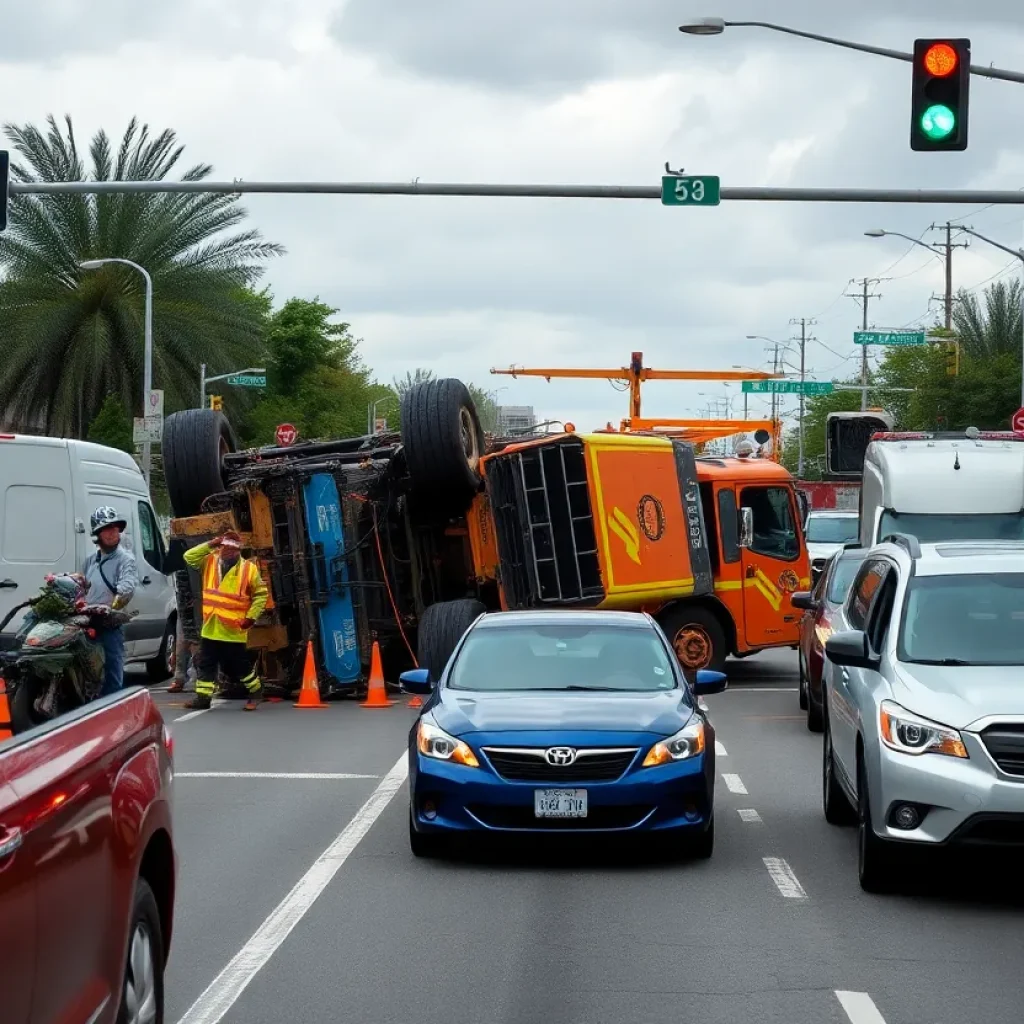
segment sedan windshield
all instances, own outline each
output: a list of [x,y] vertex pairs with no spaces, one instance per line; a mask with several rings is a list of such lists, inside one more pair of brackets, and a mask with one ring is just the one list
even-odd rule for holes
[[808,520],[806,530],[806,539],[807,543],[830,544],[844,544],[851,543],[857,540],[859,531],[859,516],[816,516],[812,514]]
[[885,510],[881,517],[879,528],[879,540],[893,533],[902,533],[914,536],[923,544],[959,540],[1024,540],[1024,513],[976,513],[966,514],[930,513],[901,513],[891,510]]
[[564,623],[560,624],[491,626],[475,628],[469,635],[454,664],[448,683],[452,689],[482,691],[629,691],[638,692],[671,690],[677,686],[674,669],[664,644],[652,629]]
[[969,575],[916,577],[909,583],[906,607],[898,643],[900,661],[930,664],[969,665],[1024,665],[1024,573],[997,573]]

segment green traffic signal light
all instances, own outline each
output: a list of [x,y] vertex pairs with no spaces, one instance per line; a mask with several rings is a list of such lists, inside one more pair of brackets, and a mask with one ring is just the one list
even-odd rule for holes
[[956,129],[956,118],[952,110],[944,104],[934,104],[925,110],[920,119],[921,130],[931,140],[938,141],[946,138]]

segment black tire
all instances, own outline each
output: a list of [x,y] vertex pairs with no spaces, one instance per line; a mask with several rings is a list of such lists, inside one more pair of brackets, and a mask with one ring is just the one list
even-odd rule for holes
[[421,833],[416,830],[410,807],[409,820],[409,842],[411,851],[415,857],[427,859],[439,857],[446,851],[446,843],[443,837]]
[[684,606],[669,609],[658,616],[658,621],[673,647],[684,671],[690,676],[698,669],[704,668],[724,672],[728,653],[725,630],[717,616],[708,608],[698,605]]
[[471,394],[462,381],[452,378],[420,382],[410,388],[402,397],[400,411],[400,428],[408,471],[414,489],[458,513],[465,511],[473,495],[479,488],[481,480],[479,461],[484,452],[484,435]]
[[808,694],[808,678],[804,668],[804,661],[802,648],[798,648],[798,667],[799,689],[799,708],[804,711],[808,710],[809,695]]
[[866,892],[878,894],[892,892],[899,880],[899,860],[893,844],[877,836],[872,827],[870,813],[870,795],[863,760],[858,762],[858,875],[861,888]]
[[[127,1024],[136,1018],[132,1014],[133,1000],[148,992],[155,1005],[154,1024],[164,1024],[164,974],[165,958],[159,910],[154,894],[145,879],[139,878],[136,883],[128,942],[125,957],[125,969],[116,1024]],[[147,989],[146,979],[142,978],[142,954],[147,955],[151,974],[151,988]]]
[[427,607],[419,620],[417,644],[417,659],[420,667],[428,670],[433,681],[438,680],[461,637],[478,616],[486,611],[485,605],[474,599],[461,599],[452,601],[440,602]]
[[813,695],[810,692],[808,683],[807,700],[807,713],[806,722],[808,730],[813,733],[819,734],[823,732],[824,724],[822,706],[814,701]]
[[162,443],[162,452],[166,485],[172,509],[176,517],[188,517],[200,513],[203,502],[208,498],[225,490],[222,465],[224,455],[236,451],[237,443],[229,422],[222,413],[208,409],[190,409],[169,415],[165,421]]
[[856,814],[836,775],[830,725],[826,719],[824,723],[824,731],[822,747],[822,796],[824,817],[829,824],[837,826],[846,826],[854,824],[856,820]]
[[9,704],[13,734],[21,734],[49,720],[41,716],[34,710],[34,703],[38,694],[36,678],[29,676],[20,679],[9,697]]
[[168,621],[160,648],[156,656],[145,664],[149,681],[153,683],[162,683],[174,675],[172,660],[175,649],[177,628],[176,620],[173,615]]

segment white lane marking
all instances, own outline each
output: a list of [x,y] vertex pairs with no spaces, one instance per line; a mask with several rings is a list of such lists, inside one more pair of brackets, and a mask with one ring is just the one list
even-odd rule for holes
[[206,713],[209,709],[201,709],[192,711],[171,720],[170,724],[179,724],[195,718]]
[[773,881],[783,896],[789,898],[802,899],[806,898],[806,893],[801,884],[788,864],[783,858],[765,857],[763,861]]
[[723,744],[720,741],[716,740],[715,745],[716,754],[719,756],[727,756],[727,751]]
[[738,809],[738,813],[742,821],[749,823],[761,823],[762,821],[761,817],[756,809],[747,809]]
[[321,894],[395,796],[407,777],[407,753],[403,751],[401,756],[360,809],[232,959],[211,982],[177,1024],[218,1024]]
[[799,687],[773,687],[751,686],[734,686],[730,685],[723,693],[737,692],[746,693],[755,693],[766,692],[770,693],[783,692],[798,692]]
[[738,774],[722,773],[722,779],[729,791],[736,794],[746,795],[748,791]]
[[885,1021],[868,993],[835,990],[835,994],[852,1024],[885,1024]]
[[226,771],[212,771],[210,772],[175,772],[175,778],[232,778],[255,779],[289,779],[312,780],[349,780],[372,779],[380,778],[380,775],[339,773],[297,772],[248,772]]

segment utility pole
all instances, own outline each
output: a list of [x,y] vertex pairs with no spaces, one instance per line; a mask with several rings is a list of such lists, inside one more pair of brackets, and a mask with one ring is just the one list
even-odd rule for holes
[[945,286],[942,298],[944,310],[944,326],[946,330],[952,330],[953,290],[952,258],[954,249],[958,247],[967,248],[968,243],[952,243],[952,232],[959,227],[948,221],[944,224],[932,224],[929,230],[945,230],[945,241],[937,244],[935,248],[944,251]]
[[[851,279],[850,284],[859,284],[860,292],[844,293],[862,305],[862,330],[867,331],[869,326],[868,313],[869,298],[881,298],[881,293],[871,293],[870,289],[873,285],[880,284],[883,278],[864,278],[859,281]],[[868,354],[869,345],[861,345],[861,370],[860,375],[861,397],[861,411],[866,411],[867,407],[869,367]]]
[[790,320],[791,324],[800,326],[800,374],[801,390],[799,396],[798,427],[798,479],[803,479],[805,464],[804,430],[805,396],[803,388],[806,378],[806,342],[816,340],[807,334],[807,327],[812,326],[817,322],[813,319],[801,318]]

